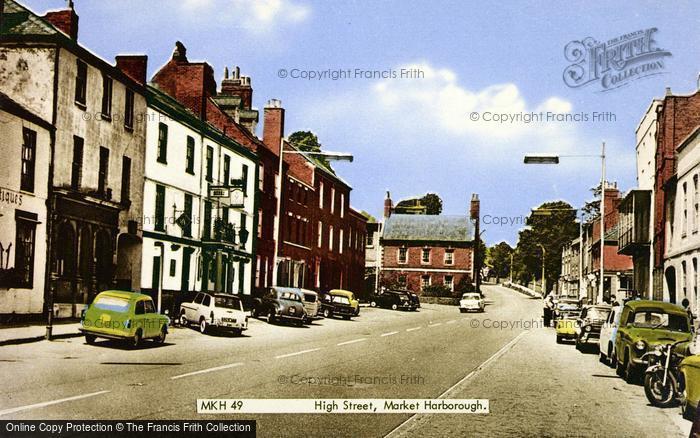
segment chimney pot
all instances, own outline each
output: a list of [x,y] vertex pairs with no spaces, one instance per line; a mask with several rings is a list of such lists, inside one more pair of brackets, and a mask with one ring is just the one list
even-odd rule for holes
[[666,96],[671,96],[672,94],[671,87],[666,87],[665,92]]
[[172,55],[172,59],[178,61],[187,62],[186,52],[186,48],[183,43],[179,42],[181,41],[176,41],[175,46],[175,48]]

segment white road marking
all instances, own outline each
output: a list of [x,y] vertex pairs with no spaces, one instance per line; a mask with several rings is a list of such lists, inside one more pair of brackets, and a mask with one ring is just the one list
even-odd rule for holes
[[451,324],[456,323],[456,320],[450,320],[445,323],[447,324]]
[[393,332],[389,332],[381,334],[380,337],[382,337],[394,335],[398,333],[397,331],[391,331]]
[[289,357],[295,356],[307,353],[314,352],[320,350],[320,348],[315,348],[313,349],[309,349],[287,354],[276,356],[275,355],[275,359],[279,359]]
[[83,399],[111,392],[110,390],[104,390],[97,392],[75,396],[51,401],[44,402],[23,406],[8,409],[0,411],[0,416],[2,416],[22,411],[45,407],[65,402]]
[[229,364],[211,368],[201,370],[183,374],[171,377],[171,380],[173,380],[185,377],[206,373],[236,367],[244,365],[243,363],[232,363],[234,364]]
[[[529,331],[523,331],[517,336],[505,345],[485,361],[468,374],[442,393],[435,399],[445,399],[450,392],[474,376],[492,362],[498,359],[504,354],[524,336]],[[394,436],[398,436],[401,430],[411,423],[417,420],[419,414],[414,414],[387,434],[384,438],[388,438]]]
[[337,344],[337,346],[341,346],[345,345],[352,344],[365,341],[368,340],[365,338],[361,338],[353,340],[342,342]]
[[441,321],[440,323],[437,323],[429,324],[428,327],[434,327],[442,325]]
[[409,332],[421,329],[423,327],[416,327],[412,328],[406,329],[407,332]]

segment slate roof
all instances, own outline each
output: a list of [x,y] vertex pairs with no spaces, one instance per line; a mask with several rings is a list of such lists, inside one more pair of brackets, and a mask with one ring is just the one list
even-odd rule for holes
[[16,2],[9,0],[0,0],[4,2],[4,10],[2,24],[1,33],[8,35],[12,34],[17,35],[63,35],[50,24]]
[[472,224],[467,215],[423,215],[401,214],[393,214],[386,219],[382,239],[387,240],[420,241],[461,242],[472,242],[474,233]]

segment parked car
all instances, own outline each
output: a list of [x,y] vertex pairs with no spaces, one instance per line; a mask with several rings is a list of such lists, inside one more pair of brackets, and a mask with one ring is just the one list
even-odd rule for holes
[[193,323],[198,325],[201,333],[206,333],[212,329],[218,329],[230,331],[237,335],[241,335],[243,331],[247,329],[248,325],[248,315],[244,312],[241,299],[235,295],[220,293],[213,294],[207,293],[198,293],[192,302],[182,302],[180,309],[180,324],[185,327]]
[[582,310],[578,305],[578,301],[563,303],[560,301],[557,305],[557,316],[555,325],[556,337],[556,342],[560,343],[565,339],[575,339],[577,336],[576,329],[579,323],[579,318]]
[[623,307],[617,336],[615,340],[616,360],[616,372],[630,382],[636,379],[639,371],[648,365],[647,360],[642,358],[645,353],[659,345],[663,345],[681,340],[690,341],[692,336],[690,320],[686,311],[680,306],[666,302],[642,300],[632,300],[625,303]]
[[300,297],[304,307],[306,314],[306,318],[305,322],[309,323],[315,318],[317,318],[320,312],[320,303],[318,294],[314,291],[306,289],[300,288],[277,288],[281,290],[286,289],[295,292]]
[[414,306],[410,309],[416,311],[417,309],[421,307],[419,296],[415,293],[411,291],[407,291],[408,294],[413,305]]
[[681,407],[683,416],[685,419],[693,421],[696,416],[696,412],[700,403],[700,354],[694,354],[686,357],[680,364],[680,370],[683,376],[684,388],[684,396],[681,400]]
[[353,292],[346,290],[338,289],[334,289],[329,291],[329,293],[338,295],[342,295],[347,297],[354,311],[355,316],[359,315],[360,311],[359,301],[355,297]]
[[332,291],[322,295],[321,302],[321,312],[325,318],[331,318],[334,316],[340,316],[345,319],[349,320],[353,316],[355,316],[355,311],[352,306],[350,301],[346,294],[337,294]]
[[619,325],[622,307],[619,306],[612,307],[607,319],[601,328],[599,340],[599,358],[602,363],[606,363],[613,367],[615,363],[615,341]]
[[410,296],[405,291],[393,290],[384,290],[379,294],[372,296],[370,300],[370,306],[374,307],[391,308],[392,310],[405,309],[411,310],[416,305],[411,302]]
[[561,316],[561,315],[570,313],[571,310],[580,311],[581,307],[580,300],[573,298],[561,297],[556,300],[552,317],[556,327],[556,322]]
[[168,317],[157,312],[153,302],[150,296],[138,293],[125,291],[110,290],[99,293],[88,307],[82,314],[80,331],[84,334],[87,344],[93,344],[97,338],[119,339],[128,341],[133,347],[139,347],[144,339],[153,339],[156,343],[161,344],[165,342],[170,321]]
[[257,317],[266,316],[268,323],[273,323],[278,320],[283,321],[289,321],[301,326],[307,318],[305,310],[299,294],[282,288],[273,287],[267,290],[261,298],[254,299],[252,311],[253,317]]
[[470,311],[483,312],[485,306],[484,301],[482,297],[479,293],[473,292],[464,293],[459,303],[459,307],[460,313],[464,313]]
[[575,328],[576,334],[575,340],[577,349],[590,342],[598,343],[601,330],[611,311],[611,306],[607,305],[592,305],[590,306],[584,306],[578,319],[578,323]]

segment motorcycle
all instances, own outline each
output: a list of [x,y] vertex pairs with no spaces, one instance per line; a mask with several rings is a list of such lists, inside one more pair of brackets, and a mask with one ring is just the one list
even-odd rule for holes
[[644,384],[645,392],[647,398],[653,406],[660,407],[669,407],[679,402],[683,392],[682,383],[682,378],[679,367],[680,363],[685,356],[679,353],[674,351],[674,347],[686,341],[679,341],[671,344],[658,345],[652,350],[644,354],[642,358],[648,360],[648,366],[645,372]]

